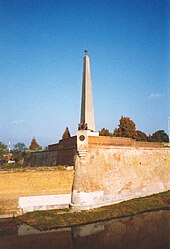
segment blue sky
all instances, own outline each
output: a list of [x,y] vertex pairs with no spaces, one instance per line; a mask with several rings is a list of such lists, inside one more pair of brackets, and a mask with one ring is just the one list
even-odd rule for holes
[[69,127],[71,134],[75,136],[80,117],[80,105],[84,49],[88,48],[90,57],[95,113],[96,129],[99,130],[104,127],[112,131],[117,127],[121,116],[129,117],[135,122],[138,129],[148,134],[160,129],[167,131],[167,118],[170,114],[170,107],[169,56],[168,52],[169,46],[169,7],[168,0],[89,0],[85,1],[65,0],[0,0],[0,55],[1,59],[0,72],[0,140],[7,144],[10,138],[12,144],[23,142],[28,146],[34,136],[42,146],[58,142],[67,126]]

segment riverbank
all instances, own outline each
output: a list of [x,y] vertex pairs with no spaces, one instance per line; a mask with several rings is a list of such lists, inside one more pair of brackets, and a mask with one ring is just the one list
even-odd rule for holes
[[25,223],[39,230],[49,230],[51,229],[65,227],[79,225],[92,223],[97,221],[101,221],[109,219],[116,218],[131,216],[142,213],[160,210],[170,210],[170,190],[165,192],[141,198],[138,198],[127,201],[113,205],[98,208],[84,211],[74,211],[70,209],[56,210],[42,211],[38,211],[27,213],[19,217],[18,218],[20,223]]

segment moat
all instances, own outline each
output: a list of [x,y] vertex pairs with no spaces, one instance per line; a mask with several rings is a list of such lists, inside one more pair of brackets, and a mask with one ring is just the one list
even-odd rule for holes
[[98,222],[90,224],[46,231],[41,232],[24,224],[21,225],[16,223],[15,220],[5,220],[0,222],[0,249],[72,249],[142,249],[168,249],[170,245],[170,236],[169,232],[170,224],[170,210],[162,211],[150,212],[124,218],[114,219],[102,222]]

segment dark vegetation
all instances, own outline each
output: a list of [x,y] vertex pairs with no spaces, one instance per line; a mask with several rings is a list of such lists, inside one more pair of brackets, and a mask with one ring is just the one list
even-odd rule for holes
[[[29,150],[24,143],[20,142],[12,146],[14,147],[9,149],[9,147],[1,142],[0,143],[0,162],[1,168],[9,167],[10,168],[20,167],[24,165],[24,160],[26,160],[30,158],[32,150],[33,151],[43,150],[42,149],[42,148],[37,142],[35,138],[33,138],[29,147]],[[10,160],[10,164],[8,163]]]
[[68,127],[67,126],[62,136],[62,139],[65,139],[71,137]]
[[112,205],[84,211],[78,211],[74,212],[69,209],[58,210],[38,211],[27,213],[23,215],[19,218],[21,222],[28,224],[40,230],[46,230],[54,228],[64,227],[77,225],[91,223],[98,221],[101,221],[109,219],[116,218],[125,217],[135,215],[141,213],[152,211],[162,210],[166,209],[170,209],[170,191],[161,193],[150,196],[139,198],[134,199],[120,203]]
[[103,128],[99,131],[99,135],[102,136],[120,137],[124,137],[136,139],[137,141],[156,142],[164,142],[168,143],[169,142],[169,138],[167,134],[166,134],[164,130],[159,130],[155,132],[151,135],[150,134],[148,135],[143,132],[144,131],[136,130],[136,124],[128,117],[124,117],[122,116],[119,121],[119,124],[117,128],[112,132],[105,128]]
[[35,138],[33,138],[29,147],[29,149],[35,151],[42,150],[42,148],[37,142]]

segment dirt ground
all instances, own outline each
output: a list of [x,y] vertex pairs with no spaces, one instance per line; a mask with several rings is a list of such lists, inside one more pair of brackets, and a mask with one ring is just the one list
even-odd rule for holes
[[18,204],[19,197],[24,196],[30,196],[56,194],[63,194],[70,193],[71,191],[73,178],[74,170],[61,170],[56,168],[56,170],[48,168],[45,170],[40,170],[36,169],[22,172],[14,172],[0,171],[0,215],[8,213],[16,213]]

